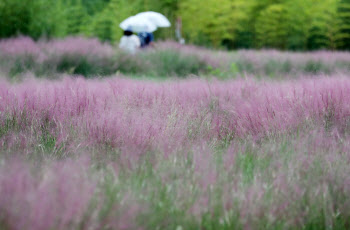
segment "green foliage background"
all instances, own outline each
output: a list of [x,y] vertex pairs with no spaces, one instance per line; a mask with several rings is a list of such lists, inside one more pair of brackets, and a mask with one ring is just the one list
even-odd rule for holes
[[274,48],[292,50],[339,49],[350,49],[350,0],[208,0],[204,1],[200,0],[0,0],[0,38],[22,35],[28,35],[36,39],[43,37],[51,38],[73,35],[80,35],[97,37],[104,41],[118,41],[122,34],[119,24],[123,19],[138,12],[151,10],[163,13],[171,20],[173,27],[159,30],[155,34],[158,39],[175,39],[175,20],[180,17],[183,25],[182,32],[187,42],[211,47],[232,49],[241,48]]

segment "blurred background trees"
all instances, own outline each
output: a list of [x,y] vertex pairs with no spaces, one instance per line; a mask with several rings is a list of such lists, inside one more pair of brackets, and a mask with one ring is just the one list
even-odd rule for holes
[[182,32],[187,42],[210,47],[231,49],[242,48],[274,48],[286,50],[346,49],[350,49],[350,0],[209,0],[205,1],[199,0],[0,0],[0,38],[11,37],[21,35],[28,35],[35,39],[81,35],[85,36],[98,37],[100,40],[114,42],[120,39],[122,32],[118,25],[124,19],[139,12],[152,10],[160,12],[167,16],[174,25],[170,28],[158,30],[155,35],[158,39],[175,39],[175,20],[180,17],[183,25]]
[[342,49],[346,49],[349,50],[350,48],[350,0],[340,0],[337,6],[337,10],[338,22],[337,26],[338,30],[336,36],[337,46]]

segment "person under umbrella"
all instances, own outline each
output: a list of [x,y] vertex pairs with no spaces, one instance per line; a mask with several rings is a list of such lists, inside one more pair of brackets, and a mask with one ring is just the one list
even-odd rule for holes
[[146,47],[150,45],[153,45],[154,38],[153,36],[153,32],[157,30],[158,27],[168,27],[171,25],[168,19],[163,15],[159,13],[151,11],[147,11],[149,12],[142,12],[136,15],[129,17],[123,21],[119,25],[124,31],[126,28],[130,28],[133,32],[138,33],[142,48]]
[[[172,25],[171,24],[167,18],[163,15],[161,13],[150,11],[146,11],[148,12],[142,12],[137,14],[136,17],[141,18],[143,19],[141,20],[147,20],[154,24],[155,26],[160,27],[169,27]],[[154,37],[152,31],[143,31],[139,33],[138,33],[141,43],[141,47],[144,48],[148,46],[153,46]]]
[[153,33],[147,32],[141,32],[137,34],[139,35],[138,36],[141,42],[141,48],[145,48],[149,46],[153,46],[154,37]]
[[121,39],[118,47],[125,51],[134,54],[140,48],[141,44],[139,37],[133,34],[133,33],[130,29],[126,29],[124,32],[124,34]]

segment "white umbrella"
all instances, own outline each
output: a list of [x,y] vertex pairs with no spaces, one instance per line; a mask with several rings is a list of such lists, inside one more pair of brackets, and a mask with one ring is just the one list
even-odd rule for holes
[[138,16],[132,16],[122,21],[119,26],[124,30],[130,30],[137,33],[142,32],[154,32],[157,28],[157,26],[148,19],[144,17]]
[[145,12],[142,12],[136,15],[137,16],[141,16],[148,19],[150,21],[158,27],[170,27],[171,25],[171,24],[167,18],[162,14],[157,12],[149,11]]

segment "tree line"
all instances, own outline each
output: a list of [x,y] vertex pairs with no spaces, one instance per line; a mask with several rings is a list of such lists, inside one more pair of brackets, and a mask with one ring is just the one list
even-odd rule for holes
[[151,10],[160,12],[166,15],[173,24],[172,28],[163,29],[156,31],[156,37],[164,39],[175,38],[174,26],[176,21],[180,18],[182,22],[182,33],[187,42],[211,47],[232,49],[247,48],[275,48],[285,50],[350,49],[350,0],[205,0],[70,0],[0,0],[0,38],[22,35],[27,35],[37,39],[42,37],[49,38],[64,37],[70,35],[80,35],[97,37],[103,41],[117,42],[123,34],[118,25],[124,19],[139,12]]

